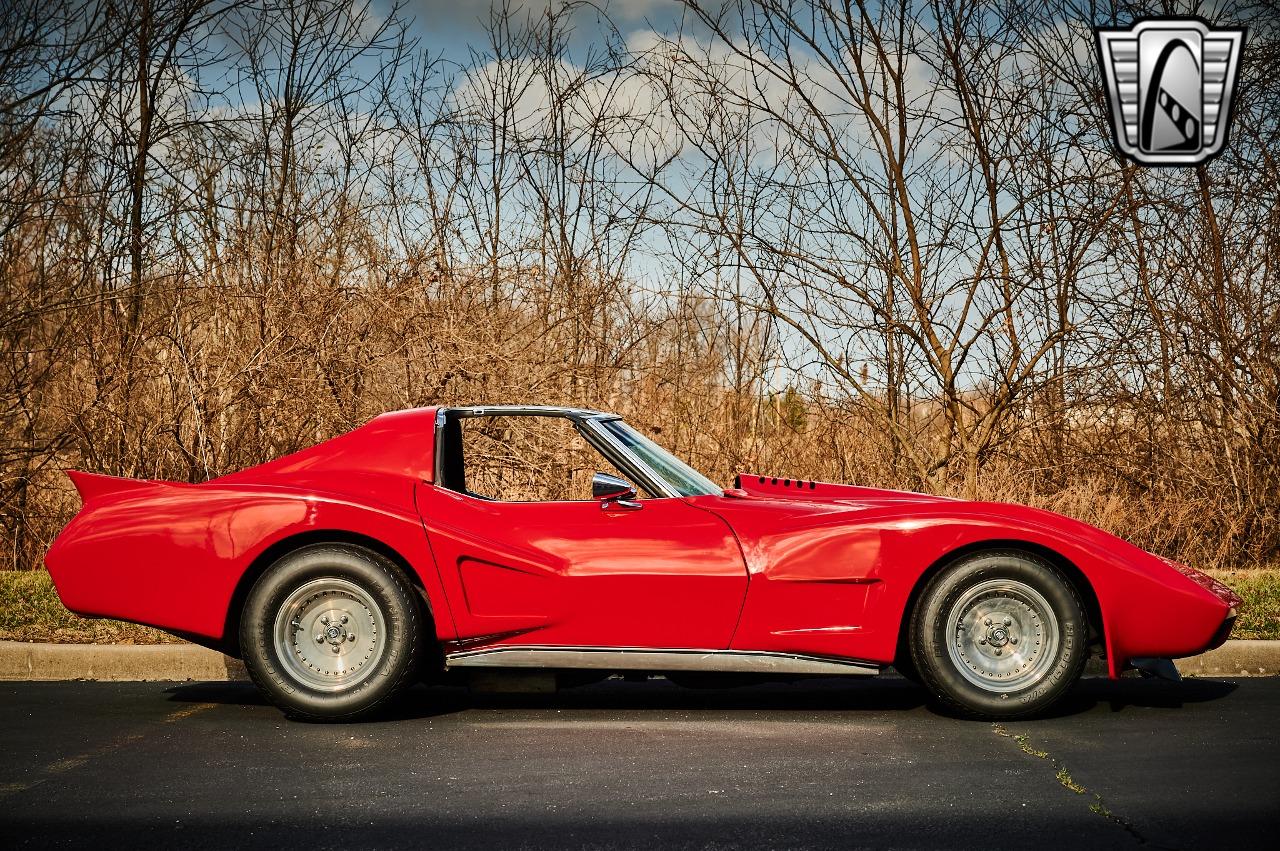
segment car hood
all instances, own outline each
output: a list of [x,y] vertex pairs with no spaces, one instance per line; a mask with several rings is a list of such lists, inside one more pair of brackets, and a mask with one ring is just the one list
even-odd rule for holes
[[[922,540],[936,536],[937,553],[931,553],[928,562],[952,549],[982,540],[1021,540],[1060,552],[1086,547],[1106,561],[1143,564],[1146,569],[1168,574],[1178,573],[1161,559],[1085,522],[1043,509],[1011,503],[964,500],[910,492],[743,474],[722,497],[709,497],[701,503],[724,518],[737,532],[749,557],[764,558],[767,552],[781,545],[785,550],[806,541],[862,541],[858,547],[892,538]],[[823,557],[847,563],[852,554],[832,552]]]
[[844,530],[846,534],[878,537],[885,532],[914,534],[922,530],[963,527],[968,531],[955,534],[950,546],[959,546],[973,539],[1016,539],[1039,544],[1068,556],[1083,547],[1111,566],[1125,565],[1166,581],[1176,575],[1205,590],[1230,607],[1240,605],[1240,597],[1217,580],[1197,570],[1152,553],[1084,521],[1044,509],[1013,503],[974,501],[903,491],[742,474],[714,509],[731,524],[743,539],[753,539],[756,546],[813,535],[817,530]]

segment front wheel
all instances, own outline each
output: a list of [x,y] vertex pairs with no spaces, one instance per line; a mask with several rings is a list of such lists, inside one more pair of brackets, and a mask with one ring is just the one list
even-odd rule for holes
[[407,683],[414,672],[422,621],[413,590],[399,568],[387,559],[364,548],[338,544],[320,544],[301,548],[282,557],[256,581],[246,600],[241,620],[240,639],[242,654],[252,679],[271,701],[291,716],[309,720],[350,720],[371,712]]
[[1026,553],[1010,551],[974,554],[954,564],[931,579],[912,612],[909,637],[912,661],[922,681],[943,704],[970,716],[991,719],[1016,718],[1040,713],[1061,698],[1081,675],[1087,656],[1087,619],[1079,597],[1071,583],[1047,561]]

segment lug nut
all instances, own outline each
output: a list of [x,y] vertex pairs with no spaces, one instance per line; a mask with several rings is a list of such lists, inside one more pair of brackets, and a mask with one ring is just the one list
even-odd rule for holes
[[330,622],[330,620],[328,616],[322,616],[321,621],[321,623],[327,626]]
[[984,637],[980,637],[979,640],[979,644],[983,645],[987,644],[987,639]]
[[324,643],[325,639],[324,634],[317,634],[315,638],[317,643]]
[[349,641],[353,642],[357,639],[354,633],[350,633],[347,637]]
[[347,615],[343,615],[341,618],[341,622],[342,624],[346,624],[347,623],[349,619]]
[[1010,643],[1014,644],[1015,645],[1018,643],[1019,639],[1015,636],[1010,638]]
[[1002,651],[1000,648],[996,648],[994,652],[995,652],[995,655],[1002,655]]
[[992,623],[992,619],[988,617],[984,621],[984,625],[990,626]]
[[1007,617],[1004,620],[1004,624],[1006,627],[1011,626],[1012,622],[1011,618]]

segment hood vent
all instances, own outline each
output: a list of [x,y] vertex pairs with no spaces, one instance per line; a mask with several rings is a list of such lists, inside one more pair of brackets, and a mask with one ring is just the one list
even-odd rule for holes
[[794,491],[817,491],[819,482],[785,478],[757,476],[749,476],[737,475],[734,484],[735,488],[747,490],[771,490],[779,488]]

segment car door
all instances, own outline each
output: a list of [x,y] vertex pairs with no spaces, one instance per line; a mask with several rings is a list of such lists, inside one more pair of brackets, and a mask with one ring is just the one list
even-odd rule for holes
[[418,505],[464,647],[490,643],[566,647],[619,647],[727,649],[747,590],[747,571],[736,537],[721,518],[678,497],[644,498],[626,502],[577,499],[507,501],[436,483],[418,485]]
[[735,538],[723,520],[678,498],[640,499],[638,509],[609,509],[596,502],[505,502],[485,500],[432,485],[420,485],[419,502],[427,535],[450,597],[451,608],[461,638],[491,638],[502,643],[574,647],[627,647],[727,649],[746,593],[747,572]]

